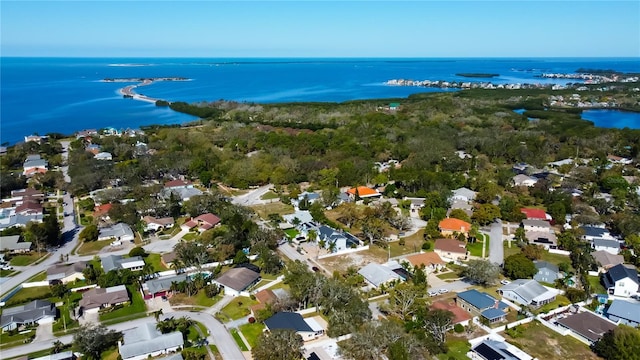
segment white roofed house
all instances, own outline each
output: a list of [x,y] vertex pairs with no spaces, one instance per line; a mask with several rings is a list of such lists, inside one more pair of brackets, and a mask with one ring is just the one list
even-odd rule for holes
[[151,357],[156,357],[160,355],[176,352],[183,348],[184,344],[182,333],[178,331],[164,334],[157,330],[155,323],[149,322],[137,327],[123,331],[123,341],[118,343],[119,352],[123,360],[142,360]]
[[384,284],[385,285],[398,281],[404,280],[400,275],[393,271],[390,267],[383,265],[375,263],[370,263],[358,271],[358,274],[362,275],[368,284],[373,288],[377,288]]
[[518,174],[512,178],[512,180],[514,184],[514,186],[522,186],[531,187],[535,185],[537,183],[538,179],[535,178],[524,174]]
[[101,258],[102,267],[105,273],[114,270],[128,269],[132,271],[138,271],[142,270],[145,264],[143,258],[139,256],[137,256],[126,258],[121,255],[110,255]]
[[97,160],[112,160],[113,158],[112,154],[108,152],[99,152],[98,154],[94,155],[94,158]]
[[126,241],[133,242],[135,238],[134,234],[131,228],[127,224],[123,223],[118,223],[118,224],[105,228],[101,228],[99,233],[98,240],[104,240],[113,239],[115,244],[121,243]]
[[498,289],[498,291],[503,297],[516,302],[522,305],[528,305],[534,307],[539,307],[549,303],[555,300],[557,294],[557,290],[550,289],[543,286],[535,280],[529,279],[518,279]]
[[476,197],[477,193],[477,192],[471,190],[465,187],[461,187],[463,188],[459,188],[452,191],[452,195],[450,199],[452,201],[458,200],[468,202],[474,201]]

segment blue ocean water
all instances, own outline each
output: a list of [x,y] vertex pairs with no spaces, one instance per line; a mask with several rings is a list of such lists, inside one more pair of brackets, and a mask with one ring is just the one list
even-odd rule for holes
[[640,58],[552,59],[271,59],[131,58],[0,58],[0,143],[14,143],[33,133],[45,134],[51,132],[71,133],[86,128],[136,128],[141,125],[185,123],[195,118],[163,108],[157,108],[153,104],[123,98],[116,91],[127,84],[99,82],[105,78],[152,77],[185,77],[193,80],[186,82],[159,82],[139,88],[138,92],[154,98],[189,102],[227,100],[270,103],[275,102],[325,101],[339,102],[358,99],[405,97],[413,93],[439,91],[431,88],[385,86],[384,82],[391,79],[478,81],[488,80],[458,77],[456,73],[496,73],[501,75],[490,80],[495,83],[564,83],[568,80],[541,79],[534,76],[547,72],[570,73],[580,68],[611,69],[626,72],[640,72]]
[[606,128],[617,128],[621,129],[625,128],[636,129],[640,128],[640,113],[617,110],[609,109],[599,109],[595,110],[587,110],[583,111],[581,117],[586,120],[592,121],[596,126]]

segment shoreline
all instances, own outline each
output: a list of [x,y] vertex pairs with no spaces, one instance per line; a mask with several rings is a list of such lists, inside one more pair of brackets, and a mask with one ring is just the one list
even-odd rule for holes
[[147,102],[155,104],[158,101],[165,101],[167,100],[153,98],[145,95],[136,93],[134,90],[135,89],[142,86],[147,86],[159,81],[188,81],[192,80],[187,78],[169,77],[164,77],[162,78],[132,78],[110,79],[104,79],[100,81],[105,82],[124,82],[141,81],[140,83],[126,86],[122,88],[118,89],[118,93],[125,98],[129,98],[135,100]]

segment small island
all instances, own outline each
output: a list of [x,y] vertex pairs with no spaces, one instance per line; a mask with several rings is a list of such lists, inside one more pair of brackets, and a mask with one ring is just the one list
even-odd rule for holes
[[105,82],[145,82],[166,81],[188,81],[192,79],[181,77],[154,77],[152,78],[106,78],[100,81]]
[[487,73],[458,73],[454,75],[468,78],[491,78],[500,76],[499,74]]
[[161,100],[146,96],[142,94],[137,94],[134,89],[141,86],[146,86],[158,81],[189,81],[192,79],[181,77],[155,77],[153,78],[106,78],[100,81],[105,82],[137,82],[140,84],[129,85],[119,89],[117,93],[121,94],[124,98],[128,98],[147,102],[156,103]]

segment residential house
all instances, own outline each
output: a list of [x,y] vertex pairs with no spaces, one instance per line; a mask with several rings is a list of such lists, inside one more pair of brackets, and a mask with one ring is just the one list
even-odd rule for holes
[[562,278],[562,276],[557,265],[544,261],[537,260],[539,261],[534,261],[535,267],[536,265],[537,273],[533,277],[533,279],[539,282],[543,282],[549,284],[554,284],[557,279]]
[[170,296],[172,293],[171,287],[172,283],[180,283],[188,280],[187,274],[180,274],[178,275],[173,275],[167,276],[151,279],[145,282],[142,287],[145,301],[146,300],[162,296]]
[[359,187],[347,189],[346,193],[352,201],[357,200],[359,200],[357,198],[363,199],[368,198],[380,197],[383,194],[380,194],[377,190],[373,189],[363,186],[359,186]]
[[454,236],[457,234],[464,234],[466,237],[472,225],[465,221],[459,219],[453,218],[445,218],[439,222],[438,226],[442,236]]
[[161,263],[167,268],[172,268],[172,265],[174,261],[177,257],[177,253],[174,251],[170,251],[172,252],[166,253],[161,255]]
[[382,285],[386,285],[394,282],[403,280],[401,276],[388,267],[387,266],[375,263],[369,263],[358,271],[358,274],[362,275],[371,288],[377,288]]
[[474,201],[477,195],[477,192],[471,190],[465,187],[461,187],[452,191],[452,196],[450,197],[450,201],[454,201],[457,200],[466,202],[470,202]]
[[306,192],[306,191],[298,195],[297,199],[293,200],[292,201],[293,205],[297,208],[301,202],[305,201],[306,199],[307,204],[310,205],[314,203],[320,199],[320,195],[319,193],[311,192]]
[[606,313],[609,319],[619,324],[622,324],[634,327],[640,326],[640,303],[621,300],[615,299],[606,311]]
[[39,200],[27,198],[22,201],[22,203],[15,208],[15,214],[26,216],[33,215],[38,215],[42,216],[44,214],[43,207]]
[[633,163],[633,160],[631,159],[610,154],[607,156],[607,160],[612,163],[614,164],[625,165],[629,165]]
[[268,304],[273,304],[279,298],[275,294],[271,289],[265,289],[255,293],[254,295],[256,299],[259,303],[251,306],[251,315],[255,317],[261,310],[265,309]]
[[476,344],[472,344],[472,350],[466,354],[471,360],[533,360],[534,358],[519,348],[505,341],[505,339],[498,335],[494,334],[490,334],[488,338],[480,338],[483,340]]
[[35,142],[39,144],[41,144],[44,139],[46,141],[48,137],[47,136],[33,135],[28,135],[30,136],[25,136],[24,139],[25,143],[30,142]]
[[85,138],[93,136],[98,135],[98,133],[96,129],[86,129],[84,130],[78,131],[76,134],[76,139]]
[[311,318],[304,319],[300,314],[292,312],[279,312],[264,321],[265,327],[268,331],[281,330],[293,330],[302,337],[303,341],[308,341],[313,340],[324,334],[324,330],[320,324]]
[[28,155],[23,165],[23,176],[30,177],[36,174],[40,173],[42,174],[48,172],[48,165],[47,161],[41,158],[40,155]]
[[26,215],[16,214],[14,209],[8,209],[0,208],[0,230],[2,230],[13,227],[25,227],[29,222],[33,222],[42,223],[43,215]]
[[203,232],[212,228],[219,224],[221,220],[218,216],[210,213],[206,213],[194,218],[192,217],[190,220],[181,225],[181,229],[186,230],[190,230],[197,227],[198,232]]
[[150,322],[133,328],[128,330],[123,331],[123,341],[118,343],[119,353],[123,360],[141,360],[169,353],[177,352],[183,348],[184,344],[182,333],[178,331],[162,334],[156,327],[156,323]]
[[[344,250],[364,245],[362,241],[350,233],[337,230],[325,225],[320,226],[315,228],[317,235],[317,240],[324,242],[326,248],[333,252],[338,252]],[[308,231],[304,231],[305,235],[309,232]]]
[[161,197],[165,199],[169,199],[173,196],[183,201],[188,201],[191,197],[202,195],[203,193],[202,191],[194,187],[193,182],[187,181],[180,179],[169,181],[170,182],[165,183],[164,189],[160,193]]
[[541,232],[545,232],[549,233],[553,231],[549,222],[545,220],[532,220],[526,219],[521,221],[521,223],[523,227],[526,232],[530,231]]
[[454,261],[465,260],[467,257],[467,252],[466,245],[464,242],[454,239],[436,239],[434,247],[434,252],[442,259],[446,261]]
[[82,313],[96,313],[101,309],[107,308],[118,305],[124,304],[130,301],[130,298],[127,289],[124,284],[106,288],[94,288],[83,292],[82,297],[79,303]]
[[11,193],[11,198],[13,199],[20,200],[24,200],[28,198],[33,199],[40,199],[40,200],[44,199],[44,195],[41,191],[31,188],[25,188],[27,189],[12,190]]
[[412,212],[416,212],[423,208],[424,206],[425,198],[411,197],[405,197],[404,196],[403,201],[409,201],[410,203],[410,211]]
[[33,244],[30,242],[21,241],[22,237],[19,235],[13,235],[9,236],[0,236],[0,252],[8,252],[13,254],[26,253],[31,251]]
[[592,248],[596,251],[604,251],[616,256],[620,251],[620,243],[615,240],[610,240],[597,238],[593,240],[592,244]]
[[553,168],[558,168],[562,166],[571,165],[575,164],[574,163],[574,160],[570,158],[566,158],[566,159],[556,161],[548,163],[547,165]]
[[508,305],[502,302],[488,294],[480,292],[474,289],[472,289],[457,294],[456,302],[458,306],[476,316],[480,316],[485,319],[490,323],[495,323],[505,321],[507,315],[504,311],[508,309]]
[[467,326],[472,317],[468,312],[456,305],[455,301],[447,300],[439,300],[432,303],[429,308],[432,309],[438,309],[448,311],[453,314],[452,327],[457,324],[460,324],[464,326]]
[[604,272],[608,270],[612,267],[624,263],[624,257],[621,255],[614,255],[609,252],[600,250],[599,251],[595,251],[591,253],[591,254],[599,268],[599,272]]
[[459,209],[463,211],[470,217],[473,215],[473,204],[472,206],[469,202],[458,200],[453,200],[451,203],[449,211],[447,212],[447,216],[450,216],[449,215],[452,210]]
[[640,282],[638,278],[637,270],[631,265],[620,264],[611,268],[605,273],[602,276],[602,280],[605,287],[610,295],[625,297],[629,297],[638,293],[639,291]]
[[109,161],[113,159],[113,157],[111,153],[107,152],[100,152],[96,154],[95,153],[94,158],[97,160],[107,160]]
[[521,208],[520,210],[526,217],[526,219],[531,220],[551,220],[551,216],[544,211],[545,210],[534,208]]
[[119,245],[123,242],[133,242],[135,238],[134,234],[131,228],[127,224],[123,223],[119,223],[112,226],[100,229],[99,233],[98,240],[104,240],[113,239],[115,245]]
[[583,311],[565,317],[556,321],[556,325],[569,329],[575,334],[590,344],[597,342],[605,333],[616,328],[616,324],[604,318],[587,311]]
[[71,351],[66,351],[64,352],[57,353],[46,355],[44,356],[31,359],[29,360],[76,360],[77,356]]
[[498,289],[498,292],[505,298],[526,306],[539,307],[554,301],[558,291],[547,288],[543,286],[535,280],[529,279],[517,279]]
[[525,233],[525,238],[526,236],[528,242],[532,244],[539,245],[543,247],[547,250],[557,248],[558,243],[557,242],[557,238],[554,232],[546,232],[530,231]]
[[93,215],[95,219],[99,219],[110,220],[110,218],[108,214],[111,209],[113,205],[110,203],[105,203],[107,204],[103,204],[95,206]]
[[410,263],[413,268],[417,268],[423,266],[426,272],[429,273],[434,271],[439,270],[445,267],[445,263],[439,255],[435,252],[423,252],[425,253],[416,254],[408,256],[405,259]]
[[592,242],[596,239],[616,240],[616,238],[610,234],[610,233],[603,225],[602,227],[598,226],[579,226],[583,233],[582,239],[587,241]]
[[519,175],[515,175],[512,179],[514,186],[522,186],[531,187],[535,185],[537,183],[538,179],[535,178],[524,174],[517,174]]
[[26,304],[9,308],[4,308],[0,320],[0,327],[2,331],[8,331],[13,330],[25,325],[38,324],[43,324],[52,323],[55,319],[57,312],[56,308],[49,300],[34,300]]
[[97,144],[88,144],[86,148],[84,149],[88,152],[92,153],[94,156],[94,157],[101,152],[101,146]]
[[70,264],[57,264],[50,267],[46,270],[47,275],[46,280],[51,284],[56,283],[60,283],[65,284],[73,282],[77,280],[84,280],[85,278],[83,272],[87,266],[87,262],[80,261]]
[[224,273],[215,280],[215,282],[224,287],[224,295],[237,296],[248,288],[256,283],[260,280],[260,273],[257,272],[244,267],[237,267],[229,270]]
[[154,232],[165,229],[171,229],[174,225],[174,219],[171,217],[160,218],[156,218],[151,216],[144,216],[142,219],[145,224],[145,231],[154,231]]
[[128,269],[132,271],[138,271],[142,270],[145,264],[143,258],[139,256],[130,257],[126,258],[121,255],[107,255],[109,256],[102,257],[101,260],[102,267],[105,273],[114,270]]

